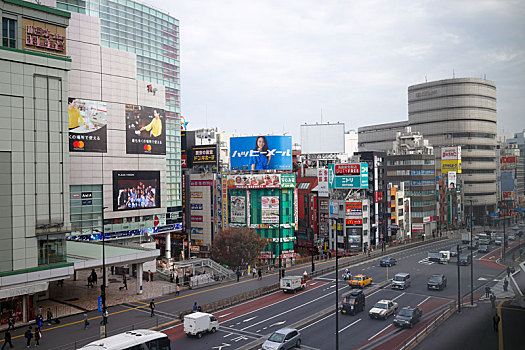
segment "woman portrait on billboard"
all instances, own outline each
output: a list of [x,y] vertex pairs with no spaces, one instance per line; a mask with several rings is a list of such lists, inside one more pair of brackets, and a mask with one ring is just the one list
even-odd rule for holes
[[271,156],[268,151],[268,144],[267,140],[265,136],[259,136],[256,138],[255,149],[254,155],[251,156],[250,160],[251,170],[262,170],[269,169],[269,164],[271,160]]

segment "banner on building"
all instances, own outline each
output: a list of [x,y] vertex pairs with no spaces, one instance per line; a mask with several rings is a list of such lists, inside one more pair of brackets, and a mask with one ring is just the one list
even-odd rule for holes
[[513,191],[502,191],[502,199],[505,200],[514,200],[515,198],[515,192]]
[[[368,163],[362,162],[364,163],[348,164],[328,164],[328,184],[330,189],[368,189],[369,175]],[[341,174],[358,174],[356,175],[339,175]],[[360,172],[356,172],[358,168]]]
[[424,229],[424,224],[414,223],[412,225],[412,232],[414,232],[423,231]]
[[104,102],[72,98],[68,98],[69,152],[94,152],[103,153],[107,152],[107,104]]
[[190,180],[190,186],[209,186],[213,186],[213,180]]
[[[281,174],[240,174],[238,175],[227,175],[227,185],[229,189],[252,189],[275,188],[281,188]],[[294,178],[295,180],[295,175],[291,174]]]
[[126,124],[126,154],[141,154],[162,155],[166,155],[166,122],[165,111],[162,109],[142,106],[138,105],[126,104],[125,110]]
[[362,225],[362,219],[346,219],[346,225]]
[[292,170],[292,140],[291,136],[250,136],[248,137],[234,137],[230,138],[230,158],[231,170],[288,170]]
[[328,177],[328,169],[326,168],[318,168],[317,173],[318,183],[317,188],[319,197],[327,197],[329,196]]
[[362,215],[362,202],[346,202],[346,215],[351,215],[353,216],[358,215]]
[[516,157],[514,156],[508,156],[504,157],[500,157],[500,168],[503,169],[512,169],[516,167]]
[[191,193],[190,191],[190,198],[203,198],[203,192],[196,191],[192,191]]
[[261,199],[261,223],[279,223],[279,196],[262,196]]
[[192,164],[206,164],[215,165],[217,162],[217,149],[216,145],[199,145],[192,148]]
[[233,223],[246,223],[246,197],[242,196],[231,196],[230,199],[231,204],[230,207],[230,222]]
[[448,183],[447,188],[450,190],[455,190],[457,187],[457,179],[456,172],[454,171],[448,171],[447,174]]
[[227,229],[229,225],[228,204],[228,196],[227,177],[227,173],[223,172],[222,174],[221,172],[221,193],[222,199],[221,197],[222,213],[222,229],[225,230]]

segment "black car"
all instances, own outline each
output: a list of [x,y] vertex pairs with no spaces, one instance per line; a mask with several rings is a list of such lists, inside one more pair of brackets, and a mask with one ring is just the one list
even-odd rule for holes
[[412,328],[416,323],[420,321],[422,315],[422,311],[418,308],[404,307],[398,313],[393,320],[393,324],[397,327],[405,328],[404,327]]
[[397,260],[395,258],[389,257],[385,257],[387,258],[382,258],[380,261],[380,266],[385,267],[387,266],[390,267],[397,264]]
[[466,266],[466,265],[470,265],[471,261],[471,257],[470,254],[460,254],[458,258],[458,264]]
[[352,290],[352,292],[344,297],[341,303],[341,314],[347,314],[354,315],[358,312],[364,311],[365,305],[365,296],[362,290]]
[[447,281],[446,277],[442,274],[434,274],[429,277],[427,284],[428,289],[433,289],[442,290],[446,287],[447,283]]

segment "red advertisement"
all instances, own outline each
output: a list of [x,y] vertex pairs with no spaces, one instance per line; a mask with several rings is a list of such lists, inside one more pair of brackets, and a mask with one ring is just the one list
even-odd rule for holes
[[203,222],[203,217],[201,216],[193,216],[192,214],[191,218],[191,222]]
[[213,186],[213,180],[191,180],[190,182],[190,186]]
[[346,225],[362,225],[362,219],[346,219]]
[[381,191],[375,191],[375,202],[377,203],[383,201],[383,192]]
[[335,173],[336,175],[349,174],[356,175],[360,175],[360,164],[358,163],[356,164],[336,164],[335,167]]
[[363,213],[362,212],[362,203],[360,202],[346,202],[346,215],[359,214]]

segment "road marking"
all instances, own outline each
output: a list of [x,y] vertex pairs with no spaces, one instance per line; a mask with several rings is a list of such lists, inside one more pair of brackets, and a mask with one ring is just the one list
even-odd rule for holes
[[332,278],[317,277],[314,279],[319,280],[323,280],[332,282],[336,280]]
[[359,319],[357,320],[345,327],[339,330],[338,333],[340,333],[348,328],[361,321],[361,319]]
[[286,321],[280,321],[278,322],[277,322],[269,326],[270,327],[282,325],[286,323]]
[[370,340],[372,339],[384,331],[388,328],[392,326],[390,325],[387,326],[383,329],[371,337],[367,339]]
[[258,316],[255,316],[244,320],[243,322],[248,322],[256,318]]
[[431,296],[428,297],[418,304],[416,305],[419,306],[425,302],[432,297],[429,297]]
[[229,333],[223,336],[225,338],[230,336],[234,334],[233,333]]
[[229,313],[223,314],[217,317],[221,318],[225,317],[233,313],[231,312]]
[[479,277],[478,280],[481,281],[486,281],[489,280],[483,277]]
[[391,300],[394,301],[407,293],[404,292],[403,293]]
[[304,327],[298,330],[302,331],[307,328],[312,326],[330,317],[333,317],[333,314],[329,314],[329,315],[322,318]]
[[435,263],[433,262],[428,260],[428,257],[423,259],[417,262],[420,264],[429,265],[431,265]]

